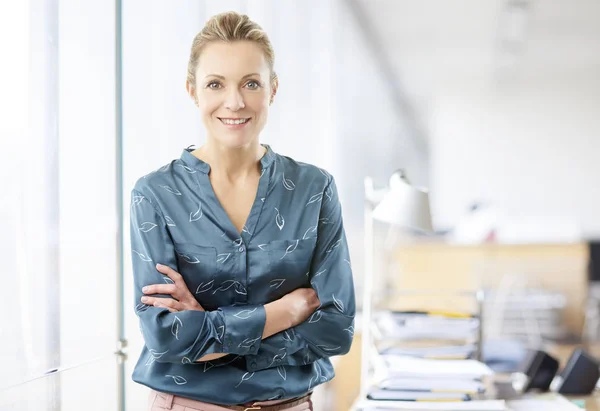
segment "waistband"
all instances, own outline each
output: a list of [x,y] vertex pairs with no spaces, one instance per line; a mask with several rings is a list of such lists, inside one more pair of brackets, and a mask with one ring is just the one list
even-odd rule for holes
[[[181,405],[185,407],[196,408],[205,411],[221,411],[225,410],[244,411],[284,411],[296,411],[312,409],[311,393],[296,398],[280,400],[251,402],[238,405],[225,405],[213,404],[161,392],[153,390],[153,392],[157,397],[162,399],[164,408],[168,410],[172,409],[173,404]],[[308,409],[305,405],[309,405]]]

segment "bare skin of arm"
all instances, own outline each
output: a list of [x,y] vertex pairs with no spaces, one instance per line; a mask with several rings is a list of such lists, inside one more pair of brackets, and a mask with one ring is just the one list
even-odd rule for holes
[[[266,338],[302,323],[319,307],[320,303],[315,291],[311,288],[299,288],[279,299],[264,305],[266,313],[266,320],[263,332],[262,339]],[[188,289],[181,275],[169,267],[158,264],[156,269],[173,280],[174,284],[157,284],[144,287],[143,291],[145,295],[141,300],[144,304],[167,308],[172,312],[177,312],[185,310],[194,310],[205,311]],[[228,356],[226,352],[216,354],[206,354],[195,362],[205,362]],[[173,298],[165,298],[151,297],[152,294],[168,294]]]

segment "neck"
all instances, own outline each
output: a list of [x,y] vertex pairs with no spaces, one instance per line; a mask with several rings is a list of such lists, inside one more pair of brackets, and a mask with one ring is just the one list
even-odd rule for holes
[[192,152],[193,155],[210,165],[212,177],[224,178],[230,181],[234,181],[248,177],[256,173],[260,173],[260,160],[266,152],[266,149],[257,142],[238,148],[233,148],[225,147],[209,140],[202,146]]

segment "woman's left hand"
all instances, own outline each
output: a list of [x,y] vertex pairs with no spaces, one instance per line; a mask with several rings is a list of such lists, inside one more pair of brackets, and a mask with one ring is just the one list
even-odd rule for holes
[[[205,311],[189,290],[182,277],[179,273],[167,266],[157,264],[156,269],[161,273],[168,276],[173,282],[173,284],[157,284],[145,286],[142,290],[145,295],[141,299],[142,303],[152,306],[166,308],[171,312],[177,312],[185,310],[194,310]],[[170,294],[172,298],[153,297],[147,296],[155,294]]]

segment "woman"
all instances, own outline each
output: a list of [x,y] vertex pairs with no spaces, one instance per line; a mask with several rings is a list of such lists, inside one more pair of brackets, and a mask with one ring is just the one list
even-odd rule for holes
[[207,131],[207,143],[196,150],[184,149],[181,157],[138,180],[132,193],[131,235],[136,307],[145,344],[132,379],[153,389],[150,398],[150,409],[223,410],[227,409],[298,410],[312,409],[310,394],[314,387],[333,378],[334,372],[328,357],[347,353],[352,342],[355,305],[352,276],[338,195],[333,177],[322,169],[279,155],[258,141],[278,86],[271,43],[260,27],[246,16],[231,12],[214,16],[193,41],[186,85],[189,94],[198,108]]

